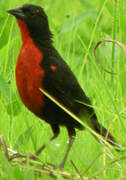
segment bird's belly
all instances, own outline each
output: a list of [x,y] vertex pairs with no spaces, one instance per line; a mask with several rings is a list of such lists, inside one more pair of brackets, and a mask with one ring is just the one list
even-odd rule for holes
[[40,64],[42,58],[41,54],[38,53],[38,49],[31,47],[31,51],[25,48],[26,49],[22,49],[21,53],[20,53],[16,67],[16,82],[19,93],[22,100],[25,106],[31,111],[36,114],[38,114],[41,110],[44,104],[43,99],[43,95],[41,91],[40,92],[40,88],[42,88],[42,82],[44,75],[44,71],[41,69]]
[[26,71],[24,75],[24,72],[22,76],[18,76],[16,77],[17,81],[17,85],[20,96],[25,106],[30,110],[35,113],[37,113],[39,111],[43,104],[43,96],[40,90],[38,89],[43,87],[40,86],[42,85],[38,85],[38,87],[32,78],[28,78],[27,75],[28,71],[26,74]]

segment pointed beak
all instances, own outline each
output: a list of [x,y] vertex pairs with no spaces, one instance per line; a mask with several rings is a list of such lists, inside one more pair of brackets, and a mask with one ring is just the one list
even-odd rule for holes
[[7,11],[9,13],[17,18],[23,19],[25,17],[24,12],[23,12],[21,7],[17,7],[19,8],[14,8]]

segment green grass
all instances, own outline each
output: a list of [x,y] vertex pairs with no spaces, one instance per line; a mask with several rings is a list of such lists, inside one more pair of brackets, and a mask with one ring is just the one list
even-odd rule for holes
[[[79,0],[77,1],[69,0],[44,0],[42,1],[36,0],[35,4],[43,6],[49,18],[49,23],[54,35],[54,45],[71,68],[85,92],[90,99],[95,109],[99,122],[109,129],[120,144],[124,147],[126,147],[126,127],[125,123],[126,113],[126,64],[125,60],[126,54],[117,46],[110,43],[101,44],[97,50],[97,58],[104,64],[104,68],[110,71],[118,73],[117,75],[107,74],[97,62],[94,57],[93,51],[97,42],[104,39],[114,39],[126,44],[126,38],[125,34],[126,24],[126,17],[125,13],[126,7],[126,2],[122,0],[111,1],[103,0],[99,1]],[[0,132],[4,137],[8,147],[26,155],[33,153],[45,142],[52,136],[52,132],[50,126],[36,117],[24,107],[20,99],[16,88],[15,77],[15,67],[21,44],[20,34],[15,19],[7,14],[5,10],[16,7],[24,3],[34,3],[34,0],[23,0],[20,2],[16,0],[11,1],[7,0],[0,0],[0,7],[0,88]],[[91,134],[87,131],[77,131],[77,136],[70,153],[64,169],[65,172],[73,174],[77,174],[70,160],[72,160],[78,169],[84,176],[85,179],[89,179],[92,177],[97,177],[97,179],[113,180],[126,178],[125,152],[115,152],[115,150],[107,150],[104,145],[99,144]],[[0,151],[0,179],[44,179],[49,180],[54,178],[45,173],[42,173],[42,178],[34,174],[34,169],[39,168],[38,162],[31,167],[28,160],[26,167],[22,167],[19,160],[14,161],[12,164],[8,163],[2,151]],[[49,162],[58,165],[62,159],[67,145],[68,136],[65,128],[61,127],[61,132],[58,138],[53,142],[48,144],[46,148],[39,157],[43,163]],[[63,179],[59,172],[58,179]]]

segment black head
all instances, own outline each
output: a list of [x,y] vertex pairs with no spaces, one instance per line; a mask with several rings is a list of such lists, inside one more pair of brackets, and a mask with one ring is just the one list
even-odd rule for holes
[[33,38],[42,37],[46,39],[51,37],[52,36],[50,31],[49,29],[48,20],[47,16],[44,11],[42,7],[30,4],[25,4],[21,6],[13,9],[8,10],[7,12],[11,14],[16,17],[16,18],[21,20],[25,22],[26,23],[29,30],[29,31],[33,37]]

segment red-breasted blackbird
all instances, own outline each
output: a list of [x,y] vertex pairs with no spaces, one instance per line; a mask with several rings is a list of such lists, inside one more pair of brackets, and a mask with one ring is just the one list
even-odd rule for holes
[[[63,160],[60,165],[60,168],[63,168],[68,154],[76,134],[75,130],[76,128],[82,130],[85,128],[78,122],[65,112],[40,91],[40,88],[45,89],[48,93],[54,97],[69,110],[79,117],[82,116],[86,116],[88,120],[90,127],[96,132],[106,139],[110,144],[114,146],[116,142],[113,136],[101,125],[99,123],[93,108],[80,103],[77,101],[83,102],[90,105],[90,101],[80,86],[76,78],[68,66],[62,58],[54,47],[52,41],[52,34],[50,30],[47,17],[44,11],[41,7],[34,5],[26,4],[22,6],[14,9],[9,10],[8,12],[16,17],[17,22],[21,32],[22,40],[22,45],[21,49],[16,66],[16,81],[18,90],[21,98],[25,106],[38,117],[50,124],[53,131],[53,135],[50,140],[55,139],[58,135],[60,131],[59,126],[61,125],[66,127],[68,131],[69,139],[69,143]],[[36,153],[37,156],[45,146],[44,144]]]

